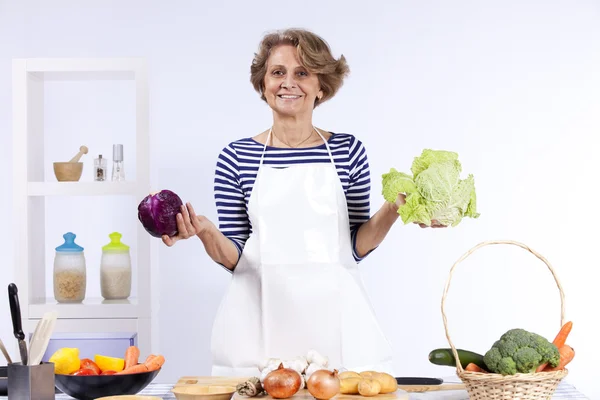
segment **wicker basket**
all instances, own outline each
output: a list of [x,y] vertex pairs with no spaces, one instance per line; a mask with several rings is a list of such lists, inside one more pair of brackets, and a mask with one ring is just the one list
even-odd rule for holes
[[552,274],[559,289],[561,301],[561,327],[564,323],[564,295],[563,290],[553,268],[545,258],[524,244],[512,241],[487,241],[479,244],[460,257],[451,268],[442,299],[442,314],[446,336],[456,361],[457,375],[466,386],[470,399],[477,400],[550,400],[559,383],[568,373],[566,369],[557,371],[509,375],[505,376],[493,373],[484,373],[465,371],[459,361],[458,354],[449,334],[446,315],[444,310],[446,298],[454,270],[457,265],[478,249],[487,245],[506,244],[518,246],[528,251],[544,262]]

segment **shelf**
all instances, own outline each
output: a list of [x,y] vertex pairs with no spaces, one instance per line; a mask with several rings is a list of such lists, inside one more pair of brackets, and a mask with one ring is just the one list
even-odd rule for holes
[[133,298],[125,300],[105,300],[102,298],[94,298],[86,299],[81,303],[59,303],[53,298],[48,298],[45,303],[38,303],[32,302],[29,306],[29,319],[43,318],[44,313],[56,310],[60,319],[85,319],[92,318],[105,319],[134,318],[145,317],[140,315],[141,307],[139,307],[137,299]]
[[119,182],[105,181],[103,182],[29,182],[27,190],[29,196],[94,196],[117,195],[139,195],[139,185],[135,182]]
[[[140,201],[151,189],[148,79],[145,58],[21,58],[12,60],[12,104],[13,214],[24,218],[14,219],[11,234],[14,241],[14,281],[19,289],[25,334],[31,333],[46,312],[55,310],[60,314],[54,332],[74,333],[137,332],[141,353],[151,353],[155,326],[152,318],[153,284],[157,283],[151,272],[157,270],[157,257],[152,257],[157,245],[133,216],[122,223],[136,226],[136,245],[131,250],[138,266],[136,277],[131,283],[136,297],[123,301],[106,301],[94,292],[80,304],[56,303],[51,289],[47,288],[48,268],[45,249],[49,240],[46,236],[61,219],[46,217],[58,206],[58,214],[69,211],[69,202],[82,203],[108,200],[112,206],[93,211],[102,219],[102,213],[109,215],[135,215],[131,208],[131,196]],[[111,114],[111,99],[115,96],[127,95],[125,88],[135,101],[126,103],[132,118],[119,114],[105,126],[119,126],[126,121],[124,127],[135,140],[129,146],[135,149],[130,159],[136,163],[129,182],[95,182],[88,170],[80,182],[57,182],[47,165],[59,157],[52,146],[44,145],[77,137],[82,143],[86,142],[87,129],[90,119],[75,118],[70,122],[70,114],[60,115],[56,118],[44,118],[52,111],[52,104],[63,99],[55,89],[65,85],[84,96],[98,97],[97,107],[90,108],[91,121]],[[88,223],[87,240],[104,244],[105,236]],[[47,137],[54,132],[61,132],[62,137],[54,138]],[[88,284],[98,285],[98,274]],[[122,199],[129,203],[125,208],[113,208],[122,206]],[[78,100],[65,93],[67,101]],[[126,198],[100,198],[107,196],[126,196]],[[106,145],[112,143],[112,139],[106,138]]]
[[144,67],[145,63],[143,59],[135,58],[85,58],[81,59],[73,58],[34,58],[26,60],[26,72],[66,72],[70,73],[77,72],[97,72],[106,73],[126,71],[138,71]]

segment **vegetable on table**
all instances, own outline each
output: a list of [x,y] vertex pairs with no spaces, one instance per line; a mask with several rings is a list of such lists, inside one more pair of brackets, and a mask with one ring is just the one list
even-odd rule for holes
[[466,370],[464,371],[477,372],[482,373],[486,373],[488,372],[484,369],[473,363],[469,363],[464,369]]
[[183,203],[180,197],[175,193],[169,190],[162,190],[156,193],[153,193],[145,197],[138,205],[138,218],[147,232],[154,237],[160,238],[164,235],[171,236],[175,236],[178,232],[176,216],[181,210]]
[[125,361],[124,368],[126,369],[135,365],[138,364],[140,353],[140,349],[136,346],[129,346],[126,351],[125,356]]
[[328,400],[337,395],[340,391],[340,381],[338,375],[338,371],[336,370],[331,371],[326,369],[320,369],[322,370],[315,371],[306,382],[306,386],[310,394],[317,400]]
[[290,368],[285,368],[282,362],[277,369],[269,373],[265,378],[262,384],[265,391],[272,397],[276,399],[284,399],[292,397],[300,388],[302,376],[298,372]]
[[564,369],[566,365],[570,363],[574,359],[575,353],[574,349],[568,345],[563,345],[559,350],[560,357],[560,361],[558,366],[550,368],[551,367],[546,367],[543,372],[550,371],[555,371]]
[[152,358],[153,359],[147,360],[144,364],[148,369],[148,371],[152,371],[160,369],[164,364],[165,362],[165,357],[162,355],[157,355]]
[[366,379],[359,376],[358,377],[354,376],[342,378],[340,380],[340,394],[359,394],[358,387],[359,383],[364,379]]
[[538,334],[517,328],[518,329],[512,329],[503,334],[484,355],[484,361],[488,371],[504,375],[513,375],[517,373],[533,373],[542,363],[548,363],[551,367],[555,367],[559,366],[560,356],[557,346]]
[[83,369],[87,369],[93,371],[95,375],[99,375],[102,372],[100,368],[95,362],[88,358],[81,359],[79,368]]
[[380,384],[380,394],[385,394],[394,392],[398,389],[398,384],[395,378],[391,375],[387,373],[381,373],[377,372],[372,375],[372,379],[377,380]]
[[566,340],[572,329],[573,324],[571,320],[562,326],[559,332],[555,338],[553,342],[559,349],[566,344]]
[[386,394],[395,392],[398,388],[398,384],[395,377],[385,372],[371,371],[363,371],[359,373],[352,371],[344,371],[337,376],[340,378],[340,387],[339,392],[343,394],[369,396],[375,396],[381,394]]
[[158,370],[164,365],[165,361],[165,357],[161,355],[155,355],[153,354],[148,356],[145,362],[143,363],[136,364],[118,371],[116,374],[120,375],[127,374],[143,373]]
[[[573,324],[572,321],[569,321],[563,325],[559,331],[553,342],[554,345],[556,345],[560,352],[561,348],[566,344],[566,340],[572,329]],[[547,370],[548,364],[547,362],[540,365],[536,370],[536,372],[540,372],[546,370]]]
[[361,378],[361,376],[359,373],[352,371],[344,371],[338,374],[339,379],[356,378]]
[[434,220],[445,226],[457,226],[464,217],[477,218],[481,215],[476,210],[476,194],[473,174],[469,174],[466,179],[460,179],[462,167],[455,152],[428,149],[424,149],[419,157],[414,158],[411,169],[412,174],[402,173],[391,167],[390,172],[382,175],[382,195],[386,201],[394,203],[400,193],[406,194],[406,203],[398,208],[398,213],[405,224],[413,222],[431,226],[431,221]]
[[252,397],[257,396],[263,393],[264,389],[261,383],[260,378],[256,377],[250,377],[247,381],[240,383],[236,386],[236,391],[239,395],[248,397]]
[[[437,365],[448,366],[456,366],[455,358],[450,348],[439,348],[431,351],[428,357],[430,362]],[[471,363],[472,363],[484,369],[486,368],[483,358],[483,355],[470,351],[456,348],[461,366],[465,368]]]
[[71,374],[71,375],[76,376],[83,376],[100,375],[93,370],[88,368],[82,368],[77,371]]
[[138,364],[125,369],[120,371],[115,374],[118,375],[133,374],[140,373],[144,373],[149,371],[147,366],[144,364]]
[[375,379],[366,378],[362,379],[358,386],[358,390],[360,395],[367,397],[375,396],[379,394],[381,390],[381,384]]

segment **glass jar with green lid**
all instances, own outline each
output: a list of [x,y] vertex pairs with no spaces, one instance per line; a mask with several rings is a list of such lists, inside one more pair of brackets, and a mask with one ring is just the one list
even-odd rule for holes
[[127,299],[131,293],[131,287],[132,273],[130,252],[129,247],[121,242],[122,235],[118,232],[114,232],[109,235],[111,242],[102,247],[102,253],[100,270],[101,290],[102,297],[107,300],[112,300]]

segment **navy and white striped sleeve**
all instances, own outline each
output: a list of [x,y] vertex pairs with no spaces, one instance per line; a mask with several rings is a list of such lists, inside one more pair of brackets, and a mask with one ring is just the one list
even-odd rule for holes
[[238,159],[234,147],[230,144],[222,150],[218,157],[215,174],[214,187],[214,194],[219,222],[219,230],[234,243],[238,251],[238,257],[241,255],[244,245],[250,234],[250,225],[243,191],[240,180]]
[[365,258],[370,252],[361,257],[357,254],[356,247],[356,235],[361,225],[369,220],[370,216],[370,172],[367,154],[364,145],[357,139],[353,137],[350,143],[349,154],[349,185],[346,197],[349,214],[351,236],[353,249],[353,256],[358,263]]

